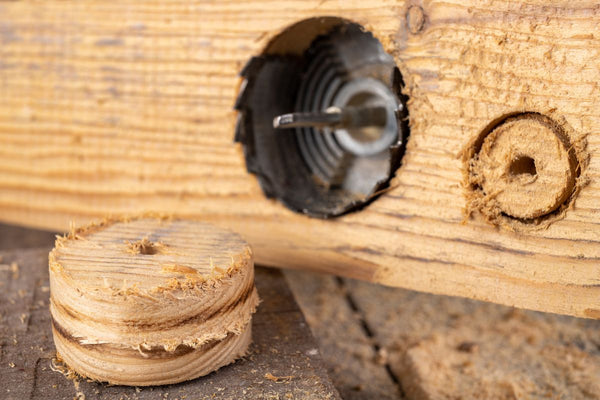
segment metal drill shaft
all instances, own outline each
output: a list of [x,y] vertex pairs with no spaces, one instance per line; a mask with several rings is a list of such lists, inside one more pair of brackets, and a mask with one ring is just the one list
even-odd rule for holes
[[336,108],[331,108],[324,111],[310,112],[300,112],[284,114],[274,118],[273,127],[277,129],[282,128],[311,127],[319,128],[330,127],[337,127],[342,121],[342,111]]
[[381,106],[366,106],[364,107],[345,107],[343,108],[331,107],[323,111],[309,112],[300,112],[285,114],[275,117],[273,123],[273,128],[286,128],[307,127],[320,128],[343,129],[367,127],[384,127],[387,122],[387,112],[385,107]]

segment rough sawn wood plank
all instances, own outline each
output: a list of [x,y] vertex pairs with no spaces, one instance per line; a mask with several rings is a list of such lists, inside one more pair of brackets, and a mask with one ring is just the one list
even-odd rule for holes
[[[72,219],[79,223],[107,215],[146,211],[170,212],[223,225],[241,233],[253,245],[258,263],[317,270],[424,291],[464,296],[523,307],[593,318],[600,317],[599,157],[600,75],[600,7],[593,1],[444,1],[412,2],[386,0],[356,1],[232,1],[168,2],[156,0],[140,2],[1,2],[0,7],[0,219],[16,223],[65,230]],[[278,33],[302,19],[333,15],[357,22],[375,34],[394,57],[404,77],[409,101],[411,132],[403,162],[389,190],[366,209],[331,221],[314,220],[294,213],[264,196],[254,177],[247,174],[240,147],[232,142],[236,116],[232,109],[240,85],[239,72],[250,57],[260,54]],[[568,128],[573,140],[587,140],[585,183],[568,212],[545,229],[516,232],[492,225],[476,213],[465,220],[464,151],[496,120],[520,112],[542,113]]]

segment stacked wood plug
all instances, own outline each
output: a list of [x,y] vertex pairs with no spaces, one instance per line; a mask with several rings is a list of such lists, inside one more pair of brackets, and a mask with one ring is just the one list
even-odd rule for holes
[[110,220],[80,228],[58,239],[49,257],[53,333],[58,355],[74,371],[85,377],[114,384],[142,386],[176,383],[208,374],[244,355],[251,341],[251,318],[259,302],[254,283],[253,257],[250,248],[237,234],[198,222],[150,217],[141,217],[130,220]]

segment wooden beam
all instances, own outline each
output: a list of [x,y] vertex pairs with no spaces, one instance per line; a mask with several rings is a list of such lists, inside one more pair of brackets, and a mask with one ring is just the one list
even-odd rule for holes
[[[5,221],[65,231],[71,221],[82,223],[101,216],[145,211],[174,212],[181,216],[205,220],[239,231],[253,246],[258,263],[317,270],[424,291],[464,296],[522,307],[600,319],[600,218],[598,173],[600,97],[600,42],[597,36],[600,12],[593,2],[434,1],[417,4],[384,0],[358,1],[278,1],[256,0],[207,2],[126,1],[112,4],[96,1],[73,3],[50,1],[34,5],[26,2],[0,3],[0,218]],[[363,210],[332,220],[318,220],[294,213],[277,202],[265,198],[254,176],[247,174],[241,148],[232,142],[236,115],[232,110],[240,83],[239,72],[250,57],[259,55],[279,32],[302,19],[333,15],[356,22],[375,34],[395,60],[406,82],[411,131],[402,165],[391,184],[391,189]],[[466,155],[473,157],[477,141],[499,120],[521,112],[538,113],[558,123],[576,149],[579,175],[575,195],[550,223],[533,229],[506,225],[473,208]]]

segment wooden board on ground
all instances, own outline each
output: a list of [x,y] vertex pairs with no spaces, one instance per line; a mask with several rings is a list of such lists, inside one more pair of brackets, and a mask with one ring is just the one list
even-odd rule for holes
[[42,247],[50,249],[55,245],[56,233],[48,231],[26,228],[18,226],[2,224],[0,222],[0,250],[26,249],[29,248]]
[[48,248],[1,252],[0,287],[0,397],[9,400],[56,398],[61,399],[83,398],[90,399],[206,399],[220,398],[227,399],[249,398],[264,399],[282,398],[305,399],[340,399],[326,373],[318,348],[281,274],[276,270],[257,269],[256,285],[263,300],[253,320],[253,342],[249,354],[243,359],[208,376],[184,384],[145,388],[112,386],[90,382],[69,380],[53,367],[54,347],[52,343],[48,305],[49,292],[47,266]]
[[[345,399],[396,398],[428,400],[474,399],[481,400],[518,399],[600,399],[600,341],[597,334],[600,328],[600,321],[596,321],[516,309],[467,299],[419,293],[397,288],[385,288],[369,283],[346,279],[336,282],[332,277],[304,272],[288,271],[286,277],[320,345],[332,379]],[[383,379],[386,368],[396,380],[399,388],[394,389]],[[343,310],[350,307],[356,310],[350,318]],[[364,327],[369,335],[360,335],[360,326]],[[334,340],[341,336],[345,338],[343,343]],[[359,385],[353,388],[352,378]],[[398,390],[405,396],[397,397]]]
[[321,350],[323,358],[328,368],[330,377],[343,398],[347,400],[392,400],[405,398],[397,383],[398,378],[387,369],[384,360],[380,356],[380,349],[369,328],[365,326],[362,317],[349,299],[349,294],[340,279],[330,275],[306,273],[302,271],[289,270],[284,272],[287,281],[308,322]]
[[[1,220],[64,231],[72,219],[79,223],[105,215],[150,210],[203,219],[237,230],[253,245],[258,263],[318,270],[424,291],[470,297],[512,305],[593,318],[600,317],[599,157],[600,71],[599,9],[595,2],[437,1],[418,3],[386,0],[321,1],[168,2],[157,0],[116,2],[4,2],[0,3],[0,216]],[[247,173],[241,148],[233,142],[236,115],[232,109],[240,86],[239,72],[250,58],[260,54],[276,35],[300,20],[322,16],[336,16],[356,22],[372,32],[394,58],[406,82],[411,129],[405,156],[388,192],[360,211],[327,222],[296,214],[264,196],[255,178]],[[470,168],[467,156],[501,119],[525,112],[550,118],[568,136],[581,159],[561,166],[581,173],[572,199],[545,229],[508,229],[500,213],[485,216],[491,202],[474,196],[464,175]],[[475,209],[470,218],[465,218],[466,208]],[[562,144],[551,134],[548,143]],[[521,207],[522,215],[530,215],[529,207]],[[565,182],[574,185],[570,170]],[[540,138],[549,133],[540,127]]]
[[473,399],[484,400],[507,399],[600,399],[600,341],[598,337],[600,321],[589,320],[530,311],[454,297],[436,296],[399,289],[386,288],[346,279],[345,284],[364,321],[372,330],[374,339],[384,351],[385,362],[399,379],[401,386],[408,399]]
[[[470,300],[423,294],[350,280],[342,280],[326,275],[289,271],[286,278],[315,336],[332,381],[344,399],[359,400],[374,398],[455,398],[459,395],[480,400],[495,400],[503,394],[512,399],[511,391],[517,394],[528,388],[528,397],[545,399],[561,392],[564,398],[600,398],[594,384],[600,379],[596,366],[600,353],[596,332],[600,329],[599,322],[517,310]],[[50,248],[53,241],[50,233],[7,226],[0,226],[0,250],[15,242]],[[70,397],[75,393],[72,383],[64,381]],[[159,391],[156,398],[165,394]]]

